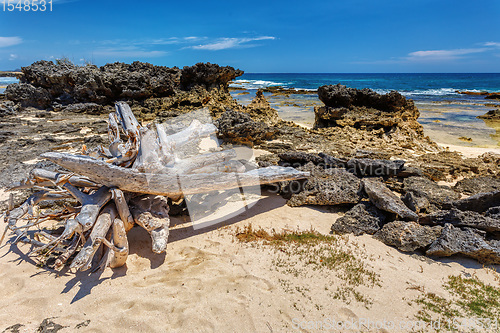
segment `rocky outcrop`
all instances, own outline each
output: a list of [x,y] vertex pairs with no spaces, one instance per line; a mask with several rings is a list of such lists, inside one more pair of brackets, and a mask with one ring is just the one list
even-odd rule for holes
[[399,197],[395,195],[392,191],[388,189],[386,185],[380,181],[375,179],[363,179],[362,183],[363,187],[369,198],[372,203],[378,208],[385,211],[396,214],[402,218],[414,221],[418,221],[418,215],[407,207]]
[[248,114],[232,110],[228,110],[214,123],[218,129],[218,135],[223,138],[227,142],[248,145],[252,146],[255,143],[259,143],[260,141],[269,140],[273,138],[275,134],[275,130],[262,122],[257,122],[251,119],[251,118]]
[[7,100],[3,101],[0,101],[0,117],[4,117],[5,116],[14,114],[16,109],[15,104],[14,102]]
[[235,69],[229,66],[222,67],[216,64],[206,63],[198,63],[193,66],[185,66],[181,72],[180,82],[182,90],[189,90],[196,86],[201,86],[208,90],[222,86],[227,88],[229,82],[237,77],[241,76],[244,72],[238,69]]
[[363,234],[374,234],[380,229],[386,218],[384,214],[374,206],[367,202],[363,202],[356,205],[351,209],[342,217],[336,220],[336,221],[331,228],[332,232],[343,234],[347,233],[351,233],[357,236]]
[[414,162],[414,165],[420,168],[424,173],[424,175],[434,181],[445,180],[449,177],[455,178],[460,177],[464,177],[469,178],[477,176],[499,177],[500,173],[500,154],[490,153],[492,152],[485,153],[476,158],[464,158],[459,152],[443,151],[436,153],[427,153],[418,157]]
[[404,252],[412,252],[420,249],[424,249],[437,240],[441,233],[442,227],[438,226],[433,227],[423,226],[415,222],[393,221],[384,225],[382,229],[375,234],[375,237],[387,245],[393,246]]
[[404,189],[405,195],[402,200],[414,211],[418,213],[422,212],[429,213],[441,209],[446,205],[450,205],[451,201],[456,200],[460,198],[460,194],[448,187],[439,185],[425,177],[409,177],[404,180]]
[[325,105],[320,107],[315,107],[315,118],[314,129],[319,132],[339,138],[346,136],[354,143],[361,141],[366,145],[371,142],[372,147],[391,149],[398,147],[422,151],[439,151],[439,147],[427,137],[424,136],[423,128],[417,121],[419,113],[412,100],[408,100],[400,94],[394,91],[384,95],[379,94],[369,89],[358,90],[338,84],[334,85],[323,86],[318,89],[318,96]]
[[484,177],[476,177],[463,179],[457,182],[454,188],[457,191],[468,195],[472,195],[482,193],[490,192],[500,190],[500,179],[489,177],[482,176]]
[[451,210],[439,211],[421,218],[419,222],[423,224],[441,225],[450,224],[456,227],[468,227],[483,230],[487,232],[500,232],[500,219],[496,219],[496,215],[492,214],[489,216],[484,216],[476,212],[468,211],[463,211],[453,208]]
[[311,162],[315,165],[324,165],[324,160],[321,156],[317,154],[307,153],[299,151],[288,151],[290,152],[285,152],[277,155],[280,159],[279,165],[284,166],[299,167]]
[[39,87],[35,87],[29,84],[23,83],[17,83],[15,84],[11,84],[6,88],[5,93],[7,99],[20,104],[23,107],[28,107],[30,106],[38,108],[43,109],[49,106],[51,102],[51,97],[46,89]]
[[462,229],[453,227],[451,224],[446,224],[444,227],[440,236],[436,241],[432,243],[426,253],[428,256],[447,257],[454,255],[463,255],[475,259],[484,264],[500,264],[500,245],[498,241],[487,242],[484,237],[484,234],[478,232],[473,229],[469,228]]
[[500,190],[485,193],[481,193],[471,196],[470,197],[452,202],[452,205],[460,210],[465,211],[485,212],[492,207],[498,206],[500,202]]
[[498,207],[493,207],[489,208],[487,212],[485,214],[486,217],[490,217],[495,219],[500,220],[500,206],[496,206]]
[[244,112],[247,112],[254,120],[259,121],[265,122],[271,125],[276,124],[280,119],[276,110],[272,108],[264,96],[262,90],[258,90],[256,93],[256,96],[248,106],[244,108]]
[[95,103],[74,103],[76,104],[71,104],[67,106],[64,108],[64,112],[84,113],[89,114],[100,114],[105,112],[104,108],[102,105]]
[[369,89],[365,89],[359,90],[338,84],[319,87],[318,92],[319,99],[326,105],[322,107],[315,108],[316,117],[315,128],[335,126],[349,126],[357,128],[366,128],[371,129],[384,128],[388,130],[405,122],[416,130],[422,133],[422,127],[415,121],[419,116],[419,112],[411,100],[406,100],[406,98],[397,92],[393,91],[385,95],[381,95]]
[[[193,66],[186,66],[182,70],[176,67],[170,68],[162,66],[156,66],[148,63],[134,62],[132,64],[118,63],[107,64],[101,67],[93,65],[78,66],[66,61],[59,61],[55,63],[48,61],[38,61],[29,66],[21,68],[24,74],[21,78],[21,83],[9,85],[6,91],[8,98],[25,106],[33,106],[41,108],[45,108],[51,105],[65,105],[77,103],[95,103],[103,105],[112,103],[118,100],[129,100],[142,102],[148,99],[174,96],[184,91],[193,91],[199,94],[214,89],[220,89],[228,95],[227,89],[229,81],[244,73],[229,66],[223,67],[215,64],[205,63],[200,63]],[[203,101],[208,102],[209,96],[204,96]]]
[[477,116],[477,118],[489,120],[500,120],[500,109],[489,110],[486,114],[479,116]]
[[[350,173],[343,169],[326,169],[316,166],[312,163],[308,163],[307,165],[297,168],[298,170],[311,172],[311,175],[305,183],[292,183],[289,188],[284,189],[285,194],[292,194],[287,204],[292,207],[304,205],[328,205],[351,204],[357,203],[361,200],[360,185],[360,180]],[[298,189],[293,189],[296,184]]]

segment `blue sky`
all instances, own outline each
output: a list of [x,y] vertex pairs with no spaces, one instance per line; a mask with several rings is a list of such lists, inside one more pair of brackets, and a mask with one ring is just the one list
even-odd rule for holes
[[67,57],[77,63],[90,61],[98,65],[116,61],[130,62],[138,60],[160,65],[181,67],[199,62],[212,62],[236,67],[249,72],[427,72],[500,72],[500,0],[379,0],[281,1],[275,0],[257,1],[87,1],[53,0],[53,12],[4,12],[0,1],[0,69],[12,69],[27,65],[37,60]]

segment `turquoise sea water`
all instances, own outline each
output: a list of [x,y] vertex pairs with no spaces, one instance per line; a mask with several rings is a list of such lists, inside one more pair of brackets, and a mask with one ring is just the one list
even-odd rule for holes
[[14,77],[0,77],[0,93],[3,93],[5,89],[4,87],[12,83],[16,83],[19,81]]
[[[279,86],[295,89],[315,90],[321,85],[338,83],[358,89],[369,88],[382,94],[395,90],[414,101],[421,113],[419,121],[424,127],[425,132],[435,140],[442,143],[470,146],[491,147],[497,147],[500,143],[500,128],[497,123],[486,122],[476,117],[485,113],[500,104],[499,101],[485,99],[481,96],[458,94],[457,91],[480,92],[478,91],[500,92],[500,73],[456,74],[325,74],[313,74],[269,73],[263,74],[247,73],[232,82],[231,86],[247,89],[244,95],[241,91],[233,91],[232,95],[244,104],[249,102],[257,89],[272,86]],[[314,123],[314,106],[322,104],[315,94],[306,95],[298,94],[293,94],[289,97],[277,96],[267,93],[267,98],[284,119],[291,120],[310,126]],[[464,137],[472,138],[472,142],[463,142],[457,138]]]

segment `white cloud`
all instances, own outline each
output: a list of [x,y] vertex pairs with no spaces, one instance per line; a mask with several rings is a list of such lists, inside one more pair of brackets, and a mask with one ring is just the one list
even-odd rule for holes
[[16,45],[22,43],[22,39],[19,37],[0,37],[0,47],[6,47]]
[[468,49],[461,49],[439,50],[433,50],[417,51],[409,53],[406,59],[410,61],[435,61],[452,60],[457,59],[461,56],[471,54],[480,53],[490,50],[486,48],[470,48]]
[[10,54],[9,59],[10,61],[14,60],[18,58],[18,55],[16,54]]
[[484,46],[488,46],[500,48],[500,42],[487,42],[483,44]]
[[269,40],[273,40],[277,38],[270,36],[260,36],[262,37],[246,38],[221,38],[211,42],[204,44],[197,45],[188,47],[197,50],[209,50],[213,51],[234,48],[249,47],[253,47],[258,45],[252,44],[246,44],[254,41]]

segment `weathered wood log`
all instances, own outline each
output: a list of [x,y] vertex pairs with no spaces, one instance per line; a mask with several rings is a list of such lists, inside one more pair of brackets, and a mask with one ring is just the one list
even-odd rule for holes
[[158,139],[163,156],[168,160],[172,157],[175,149],[180,147],[196,139],[208,136],[216,133],[217,129],[213,124],[203,124],[199,121],[195,119],[191,123],[188,127],[181,131],[171,135],[167,135],[166,128],[166,124],[157,124],[157,131]]
[[236,157],[236,153],[233,149],[217,152],[211,153],[193,156],[194,157],[187,158],[176,163],[172,169],[178,174],[188,174],[195,170],[208,166],[212,164],[224,162],[228,161],[232,158]]
[[117,187],[123,191],[170,196],[175,196],[208,192],[215,190],[223,190],[241,187],[307,178],[309,173],[299,171],[290,167],[273,166],[249,171],[244,173],[221,173],[180,175],[173,173],[156,174],[142,173],[132,169],[119,167],[85,156],[54,152],[41,154],[41,156],[67,169],[82,175],[98,183],[111,187]]
[[118,157],[120,154],[118,147],[121,142],[120,137],[120,133],[117,121],[117,118],[116,113],[113,112],[109,114],[108,127],[108,137],[110,142],[109,149],[110,154],[114,157]]
[[228,173],[233,172],[242,173],[246,171],[246,169],[244,165],[240,162],[235,160],[231,160],[229,161],[223,162],[210,165],[197,169],[191,171],[191,173],[196,173],[201,174],[206,173],[211,173],[224,172]]
[[115,105],[116,113],[120,121],[122,127],[128,137],[139,138],[140,130],[141,127],[138,122],[130,108],[128,104],[124,102],[117,102]]
[[[27,189],[32,188],[35,186],[52,186],[56,183],[59,183],[67,174],[55,172],[37,168],[34,168],[30,173],[30,175],[27,180],[13,184],[9,189],[9,190]],[[88,178],[76,175],[74,175],[67,179],[67,180],[71,185],[80,187],[95,188],[99,187],[99,185],[89,180]]]
[[63,187],[70,192],[73,197],[79,201],[82,205],[80,212],[77,216],[75,220],[82,226],[84,232],[92,228],[102,207],[111,199],[111,193],[109,188],[105,186],[102,187],[94,193],[90,195],[84,193],[80,191],[69,183],[63,184]]
[[117,214],[116,209],[113,203],[109,203],[103,209],[93,227],[90,235],[82,249],[73,260],[70,266],[71,268],[85,270],[89,269],[93,256],[101,245],[103,240],[108,232]]
[[126,231],[127,232],[132,228],[134,224],[134,220],[128,206],[124,195],[122,191],[118,189],[112,189],[112,196],[115,202],[118,212],[119,215]]
[[129,253],[129,249],[128,240],[126,236],[127,232],[124,225],[123,221],[119,218],[115,218],[112,227],[112,238],[111,242],[104,238],[102,241],[110,250],[108,254],[107,263],[106,263],[110,268],[115,268],[123,266],[126,262]]
[[145,229],[150,234],[152,241],[152,248],[153,252],[158,254],[166,251],[169,233],[170,220],[168,215],[169,209],[168,203],[164,196],[147,195],[147,196],[136,197],[131,200],[132,207],[131,211],[136,223]]

